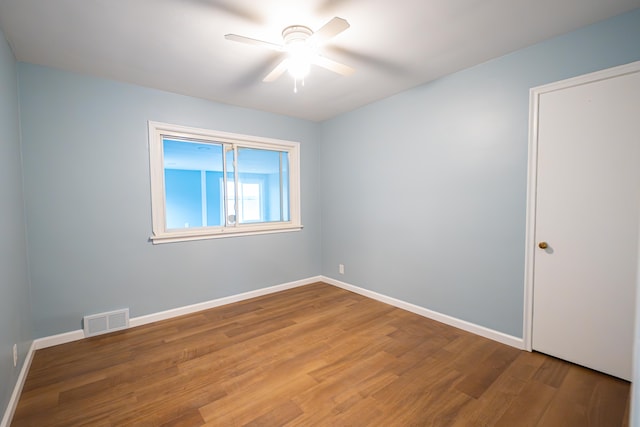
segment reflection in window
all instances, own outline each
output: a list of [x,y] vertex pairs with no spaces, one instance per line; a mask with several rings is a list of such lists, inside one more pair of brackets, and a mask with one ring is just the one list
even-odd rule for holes
[[[237,220],[241,223],[255,223],[288,221],[289,213],[288,156],[286,152],[251,148],[225,148],[224,144],[215,144],[166,138],[163,141],[166,212],[166,228],[171,229],[217,226],[233,226]],[[233,158],[237,151],[237,179]],[[228,158],[223,159],[223,153],[226,149]],[[226,192],[224,187],[226,166]],[[238,190],[238,197],[236,201],[236,186]]]

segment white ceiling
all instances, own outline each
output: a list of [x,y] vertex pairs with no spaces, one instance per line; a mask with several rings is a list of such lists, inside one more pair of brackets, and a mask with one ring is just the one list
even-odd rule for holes
[[[0,0],[0,24],[18,60],[121,81],[212,100],[316,121],[320,121],[456,71],[609,17],[640,7],[639,0],[250,0]],[[346,78],[314,66],[301,91],[294,95],[292,79],[286,74],[274,83],[263,83],[262,79],[279,61],[280,53],[225,40],[228,32],[280,44],[282,28],[293,24],[306,25],[315,31],[335,15],[347,19],[351,27],[328,42],[322,50],[324,55],[355,68],[356,73]]]

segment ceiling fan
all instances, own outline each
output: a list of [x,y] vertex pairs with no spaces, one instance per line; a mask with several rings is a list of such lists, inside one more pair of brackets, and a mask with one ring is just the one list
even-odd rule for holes
[[323,56],[319,53],[319,48],[323,43],[347,29],[351,25],[344,19],[335,17],[315,32],[306,26],[298,25],[292,25],[285,28],[282,32],[283,44],[277,44],[229,33],[224,37],[228,40],[254,45],[284,53],[286,57],[270,72],[264,77],[263,82],[272,82],[279,78],[286,70],[294,77],[294,91],[297,92],[297,83],[299,79],[303,83],[310,70],[310,66],[314,64],[341,75],[347,76],[352,74],[355,70],[348,66],[332,60]]

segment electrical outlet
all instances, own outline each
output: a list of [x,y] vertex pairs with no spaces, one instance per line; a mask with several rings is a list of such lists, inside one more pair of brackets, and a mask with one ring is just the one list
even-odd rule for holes
[[14,367],[17,367],[18,358],[17,345],[18,344],[14,344],[13,347],[13,361]]
[[338,268],[339,272],[339,274],[344,274],[344,264],[339,264]]

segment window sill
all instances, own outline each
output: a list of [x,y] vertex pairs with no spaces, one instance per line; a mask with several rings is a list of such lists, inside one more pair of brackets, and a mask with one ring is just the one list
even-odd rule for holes
[[264,226],[240,227],[236,229],[228,228],[206,229],[194,229],[188,232],[181,230],[173,232],[155,233],[150,238],[153,244],[158,244],[189,241],[212,239],[257,235],[300,231],[304,227],[301,225],[288,225],[279,226]]

